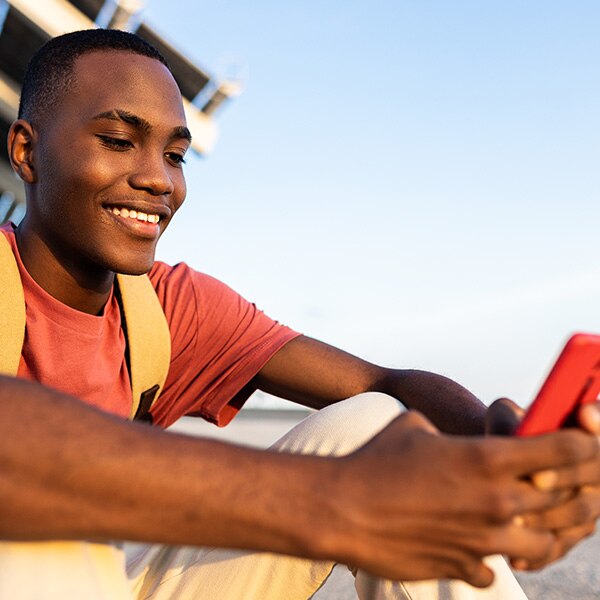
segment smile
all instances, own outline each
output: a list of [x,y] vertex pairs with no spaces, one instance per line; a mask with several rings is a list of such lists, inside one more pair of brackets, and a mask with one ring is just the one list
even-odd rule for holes
[[131,210],[124,208],[119,208],[115,207],[111,209],[114,215],[139,221],[143,222],[147,222],[157,224],[160,220],[160,216],[157,214],[151,214],[139,211]]

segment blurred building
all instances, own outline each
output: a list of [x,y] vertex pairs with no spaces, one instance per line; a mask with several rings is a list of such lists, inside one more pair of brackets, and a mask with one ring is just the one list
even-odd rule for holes
[[164,55],[181,90],[188,124],[193,136],[192,150],[202,155],[209,153],[214,145],[217,137],[217,127],[213,116],[227,99],[237,94],[239,88],[235,82],[218,82],[142,19],[142,0],[0,0],[0,223],[9,219],[19,223],[25,211],[24,189],[20,181],[12,171],[8,162],[6,148],[6,137],[11,123],[17,116],[19,95],[25,69],[31,57],[39,47],[52,37],[75,30],[102,27],[115,28],[135,32],[155,46]]

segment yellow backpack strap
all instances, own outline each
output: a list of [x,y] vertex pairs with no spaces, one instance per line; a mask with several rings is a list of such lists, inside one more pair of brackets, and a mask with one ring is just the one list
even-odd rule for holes
[[0,330],[2,337],[0,345],[0,373],[16,377],[24,341],[26,318],[25,304],[23,288],[16,260],[9,243],[5,236],[0,232]]
[[128,358],[133,397],[130,419],[143,420],[151,420],[149,410],[163,388],[169,369],[171,353],[170,333],[164,312],[149,278],[145,275],[133,276],[118,274],[117,281],[128,348]]

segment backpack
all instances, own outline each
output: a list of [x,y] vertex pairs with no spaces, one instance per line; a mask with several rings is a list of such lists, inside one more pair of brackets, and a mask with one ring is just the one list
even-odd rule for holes
[[[130,375],[133,397],[129,419],[151,421],[150,409],[162,390],[169,370],[171,350],[170,334],[166,318],[154,289],[147,275],[135,276],[117,274],[115,290],[121,310],[122,322],[126,340],[126,357]],[[0,233],[0,332],[2,339],[0,346],[0,374],[16,376],[24,342],[26,315],[23,288],[16,260],[6,236]]]

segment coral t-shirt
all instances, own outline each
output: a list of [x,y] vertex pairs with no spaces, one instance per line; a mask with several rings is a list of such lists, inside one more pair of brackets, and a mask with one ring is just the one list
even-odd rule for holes
[[[156,261],[149,275],[169,325],[172,344],[170,368],[163,391],[151,410],[153,423],[165,428],[184,415],[196,415],[222,426],[231,420],[255,389],[249,383],[274,353],[299,334],[268,317],[224,284],[181,263],[174,267]],[[26,307],[26,331],[18,375],[73,395],[98,408],[125,417],[129,416],[132,400],[132,393],[125,355],[126,342],[121,325],[121,313],[116,298],[112,293],[102,314],[97,316],[81,312],[65,305],[45,292],[29,275],[20,258],[12,225],[8,224],[0,229],[8,239],[16,258],[24,288]]]

